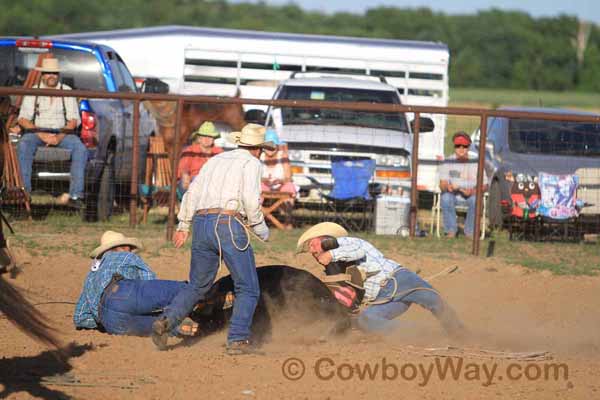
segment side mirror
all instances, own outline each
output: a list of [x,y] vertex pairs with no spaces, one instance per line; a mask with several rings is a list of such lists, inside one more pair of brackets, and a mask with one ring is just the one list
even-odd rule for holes
[[146,93],[168,93],[170,88],[167,83],[157,78],[146,78],[142,84],[141,92]]
[[263,110],[259,109],[251,109],[245,113],[245,119],[247,123],[255,123],[263,126],[266,120],[266,114]]
[[[433,132],[435,126],[433,121],[431,118],[425,117],[420,117],[419,120],[420,122],[420,126],[419,133]],[[414,133],[415,127],[415,120],[411,120],[411,128]]]

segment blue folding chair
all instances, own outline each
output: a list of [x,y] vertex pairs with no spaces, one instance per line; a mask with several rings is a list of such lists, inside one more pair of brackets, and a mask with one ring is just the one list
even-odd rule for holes
[[375,160],[370,159],[350,160],[341,159],[332,161],[332,169],[333,187],[329,194],[321,194],[324,200],[322,219],[335,222],[343,226],[350,231],[363,231],[371,229],[374,206],[373,199],[369,192],[369,184],[375,171]]

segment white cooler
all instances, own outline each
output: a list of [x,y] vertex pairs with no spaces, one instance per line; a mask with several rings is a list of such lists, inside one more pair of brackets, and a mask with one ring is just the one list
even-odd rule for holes
[[410,200],[408,197],[392,196],[381,195],[376,198],[375,217],[375,234],[380,235],[401,235],[405,237],[409,235]]

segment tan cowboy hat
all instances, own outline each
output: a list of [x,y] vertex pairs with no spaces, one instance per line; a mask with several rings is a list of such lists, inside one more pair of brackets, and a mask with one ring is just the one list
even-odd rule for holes
[[244,126],[240,132],[232,132],[229,136],[229,141],[243,147],[261,147],[271,150],[277,149],[273,142],[265,142],[265,137],[266,127],[256,124],[251,123]]
[[313,226],[303,233],[299,239],[298,239],[296,252],[299,253],[305,252],[307,250],[305,244],[312,239],[323,236],[331,236],[337,238],[348,236],[347,230],[338,224],[330,222],[323,222]]
[[95,258],[107,251],[115,247],[121,246],[125,246],[125,245],[134,247],[136,249],[143,249],[142,243],[136,238],[125,237],[122,233],[111,231],[105,231],[100,240],[101,244],[90,253],[90,258]]
[[198,136],[204,136],[216,139],[220,137],[220,134],[216,129],[215,125],[211,122],[210,121],[206,121],[195,131],[192,133],[191,138],[193,139]]
[[36,67],[35,70],[45,72],[56,72],[56,73],[60,72],[58,61],[56,58],[46,58],[42,60],[42,64],[40,67]]

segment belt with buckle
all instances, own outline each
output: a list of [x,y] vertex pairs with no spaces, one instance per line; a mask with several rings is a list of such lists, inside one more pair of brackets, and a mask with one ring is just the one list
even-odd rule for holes
[[195,214],[198,215],[213,215],[218,214],[232,216],[240,217],[242,216],[238,212],[234,210],[230,210],[219,208],[209,208],[205,209],[202,209],[196,210]]

